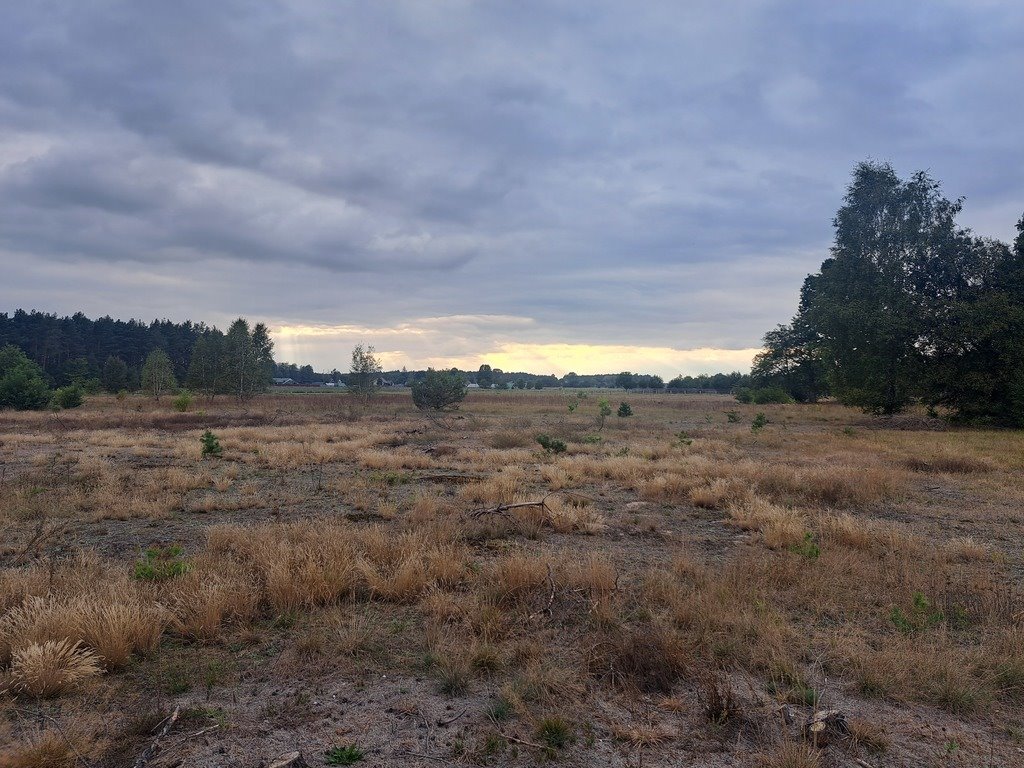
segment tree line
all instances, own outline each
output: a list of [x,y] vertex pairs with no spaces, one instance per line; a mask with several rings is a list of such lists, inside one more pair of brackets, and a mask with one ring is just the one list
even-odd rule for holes
[[902,180],[888,163],[864,162],[857,165],[842,204],[834,219],[835,237],[830,253],[817,272],[804,279],[796,317],[764,335],[764,350],[755,360],[751,374],[754,386],[780,389],[798,401],[812,401],[827,396],[876,414],[896,414],[915,402],[926,405],[934,416],[942,409],[952,421],[1024,427],[1024,216],[1017,224],[1018,235],[1012,244],[978,236],[956,222],[964,201],[947,199],[938,182],[922,171]]

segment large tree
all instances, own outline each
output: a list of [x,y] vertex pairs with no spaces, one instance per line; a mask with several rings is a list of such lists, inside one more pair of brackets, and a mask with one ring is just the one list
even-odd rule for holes
[[830,258],[823,263],[819,273],[806,278],[798,322],[811,330],[833,392],[842,402],[879,413],[896,413],[921,392],[928,311],[951,290],[956,281],[956,255],[965,235],[954,223],[962,202],[945,199],[938,184],[922,171],[903,182],[889,165],[864,161],[855,168],[851,185],[834,220],[835,239]]
[[266,328],[262,323],[256,325],[251,332],[247,321],[243,318],[237,318],[224,336],[221,366],[225,383],[225,389],[240,400],[248,399],[266,390],[270,383],[274,368],[272,353],[273,346]]
[[889,165],[865,161],[856,167],[844,201],[835,218],[835,243],[819,272],[805,279],[798,313],[791,326],[781,326],[765,335],[765,350],[756,358],[752,376],[757,385],[779,385],[799,399],[811,399],[823,390],[821,378],[840,401],[876,413],[893,414],[915,400],[946,408],[954,419],[1024,426],[1024,218],[1018,224],[1019,235],[1012,248],[998,241],[977,237],[956,223],[963,201],[945,198],[939,184],[922,171],[902,181]]
[[128,367],[124,360],[111,354],[105,361],[101,375],[101,382],[103,387],[107,392],[115,394],[128,387]]
[[169,357],[163,349],[155,349],[148,355],[143,366],[141,383],[143,390],[157,400],[163,395],[171,392],[177,388],[177,384],[174,374],[173,366]]

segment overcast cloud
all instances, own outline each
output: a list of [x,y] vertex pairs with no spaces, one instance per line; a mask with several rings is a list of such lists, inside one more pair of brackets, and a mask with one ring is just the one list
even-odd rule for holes
[[0,44],[0,311],[19,307],[122,317],[200,319],[222,325],[241,314],[275,328],[279,358],[344,369],[353,342],[373,342],[391,364],[529,367],[539,372],[641,370],[669,374],[746,366],[764,331],[792,316],[801,279],[826,256],[835,211],[854,163],[868,157],[891,161],[901,173],[928,168],[951,196],[966,196],[964,224],[1008,240],[1024,207],[1024,4],[1017,2],[618,2],[273,2],[84,0],[77,2],[4,2]]

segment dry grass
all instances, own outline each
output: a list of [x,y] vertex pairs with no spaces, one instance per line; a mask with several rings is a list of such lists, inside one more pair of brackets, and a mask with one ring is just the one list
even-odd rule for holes
[[100,674],[101,668],[95,653],[81,647],[81,642],[64,639],[57,641],[49,640],[42,643],[33,643],[12,653],[11,666],[11,687],[14,692],[38,698],[48,698],[64,693],[89,678]]
[[[10,743],[0,765],[72,765],[77,759],[67,740],[50,740],[4,710],[30,698],[62,697],[54,716],[97,763],[121,764],[137,744],[115,722],[74,732],[89,706],[112,715],[114,703],[167,696],[164,670],[180,665],[192,670],[173,695],[239,722],[238,735],[266,727],[292,729],[302,738],[336,728],[307,703],[358,691],[370,717],[388,701],[397,740],[410,736],[406,726],[489,699],[486,718],[464,717],[458,728],[481,761],[497,760],[512,736],[584,764],[603,761],[610,736],[652,765],[669,765],[711,738],[732,758],[773,766],[818,766],[823,758],[800,741],[779,738],[775,702],[788,701],[800,717],[823,675],[851,712],[870,711],[875,698],[898,710],[882,734],[860,721],[852,738],[828,745],[829,759],[846,763],[860,749],[885,750],[894,764],[914,764],[905,745],[923,737],[903,725],[925,715],[953,731],[968,722],[995,758],[961,743],[965,762],[1014,757],[1011,733],[1024,693],[1024,605],[1013,580],[1024,555],[1019,538],[1024,439],[1010,433],[871,430],[834,405],[772,407],[770,427],[755,437],[748,428],[754,412],[721,398],[643,396],[632,419],[610,421],[598,436],[592,416],[566,413],[564,394],[472,393],[459,419],[440,425],[424,420],[396,396],[384,395],[377,404],[341,407],[333,396],[212,404],[207,415],[226,450],[221,461],[200,460],[198,414],[169,414],[146,402],[138,412],[100,399],[67,416],[66,431],[56,439],[42,415],[0,414],[5,467],[0,580],[0,742]],[[142,549],[184,542],[183,571],[153,580],[135,577],[132,566]],[[568,441],[568,453],[545,457],[533,440],[542,431]],[[472,509],[543,499],[541,506],[473,517]],[[451,742],[423,748],[451,762],[467,759]],[[104,753],[93,739],[99,733],[128,751]],[[294,697],[266,695],[285,680]],[[995,711],[1003,731],[977,715]],[[197,743],[197,761],[214,759]]]

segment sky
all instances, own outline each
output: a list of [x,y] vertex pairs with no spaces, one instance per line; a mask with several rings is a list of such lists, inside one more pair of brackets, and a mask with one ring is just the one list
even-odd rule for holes
[[891,162],[901,175],[923,168],[942,181],[949,197],[966,197],[961,224],[1008,241],[1024,208],[1024,2],[1012,1],[802,2],[781,0],[414,2],[141,0],[3,1],[0,34],[0,312],[20,308],[95,316],[202,320],[223,327],[240,314],[271,327],[279,360],[346,370],[354,343],[374,344],[386,367],[494,367],[543,373],[636,371],[670,376],[747,368],[764,332],[794,315],[801,280],[827,257],[834,216],[855,163],[868,158]]

